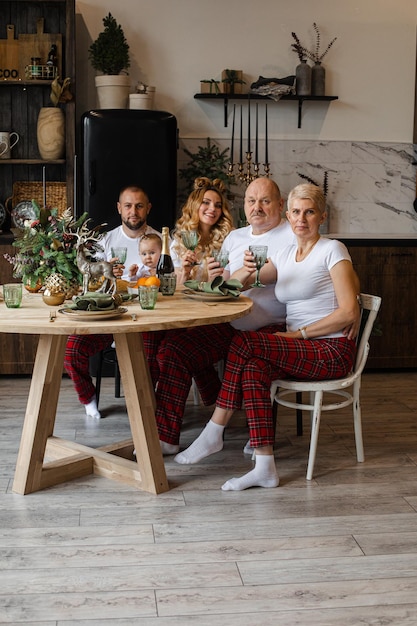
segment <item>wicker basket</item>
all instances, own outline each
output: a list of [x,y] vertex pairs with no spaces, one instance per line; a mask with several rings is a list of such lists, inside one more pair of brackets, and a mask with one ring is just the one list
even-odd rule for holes
[[[6,199],[6,207],[9,212],[21,201],[34,200],[42,208],[44,204],[43,191],[43,183],[32,181],[17,181],[13,183],[12,196]],[[66,182],[48,182],[45,184],[46,190],[46,206],[52,208],[57,208],[60,216],[67,207]]]

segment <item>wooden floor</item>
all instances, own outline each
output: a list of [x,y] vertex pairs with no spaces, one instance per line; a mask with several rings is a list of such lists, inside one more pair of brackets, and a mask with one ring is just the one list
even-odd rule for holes
[[[417,372],[397,373],[366,373],[362,382],[365,464],[356,464],[351,415],[348,409],[323,417],[314,481],[305,480],[309,436],[307,420],[303,438],[296,437],[294,416],[287,410],[281,410],[276,455],[281,483],[278,489],[254,489],[238,493],[221,491],[220,486],[226,479],[249,470],[252,461],[241,453],[247,436],[243,411],[238,413],[226,433],[225,450],[195,466],[180,466],[170,457],[165,461],[171,490],[156,497],[96,476],[92,476],[26,496],[12,493],[13,474],[29,384],[29,378],[0,378],[2,405],[0,417],[0,624],[48,626],[171,626],[198,625],[242,626],[277,625],[294,626],[417,625]],[[69,380],[64,377],[55,434],[95,446],[128,438],[130,433],[123,399],[114,399],[112,378],[103,380],[101,404],[105,418],[99,421],[84,417]],[[188,404],[182,444],[190,443],[210,415],[210,410]]]

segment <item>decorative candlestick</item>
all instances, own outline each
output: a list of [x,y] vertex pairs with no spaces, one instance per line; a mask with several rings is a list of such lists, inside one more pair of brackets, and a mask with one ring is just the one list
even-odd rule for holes
[[230,162],[233,163],[234,159],[234,143],[235,123],[235,110],[236,106],[234,103],[233,109],[232,128],[231,146],[230,153]]
[[267,105],[265,105],[265,166],[269,165],[268,158],[268,116]]
[[247,152],[250,153],[251,151],[251,124],[250,105],[250,100],[248,95],[248,145]]
[[[265,109],[265,162],[263,165],[264,172],[260,175],[259,150],[259,122],[258,103],[256,103],[255,134],[255,162],[252,161],[251,142],[251,122],[250,103],[248,97],[248,139],[245,163],[243,160],[243,139],[242,135],[243,125],[243,118],[242,105],[240,108],[240,127],[239,150],[239,161],[237,164],[237,178],[247,186],[255,179],[261,176],[270,177],[270,169],[268,159],[268,125],[267,106]],[[228,175],[231,179],[234,175],[235,164],[233,160],[234,151],[233,147],[234,137],[235,113],[234,107],[232,130],[231,159],[228,166]]]
[[242,110],[242,106],[240,106],[240,149],[239,162],[242,163],[243,161],[243,127]]

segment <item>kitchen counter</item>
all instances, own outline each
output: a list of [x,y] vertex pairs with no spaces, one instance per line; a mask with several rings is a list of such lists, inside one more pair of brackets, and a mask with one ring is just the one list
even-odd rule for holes
[[324,235],[324,236],[342,241],[348,246],[396,246],[400,247],[409,246],[413,247],[417,245],[417,233],[403,234],[382,234],[360,233],[330,233]]

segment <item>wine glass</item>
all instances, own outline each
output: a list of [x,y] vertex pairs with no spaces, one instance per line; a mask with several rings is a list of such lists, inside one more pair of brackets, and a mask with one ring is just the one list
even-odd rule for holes
[[119,264],[124,265],[125,262],[127,257],[127,247],[112,247],[111,250],[111,254],[112,258],[117,258],[117,260],[116,264]]
[[[198,231],[194,230],[188,231],[181,231],[181,237],[183,245],[189,250],[194,251],[198,244]],[[198,265],[198,262],[194,262],[193,265]]]
[[252,284],[251,287],[262,287],[266,286],[260,282],[259,276],[260,270],[264,265],[267,259],[268,246],[254,245],[249,247],[250,252],[254,255],[254,261],[256,265],[256,276],[255,283]]
[[217,250],[212,252],[213,258],[219,263],[220,267],[225,268],[229,261],[229,254],[227,251]]

